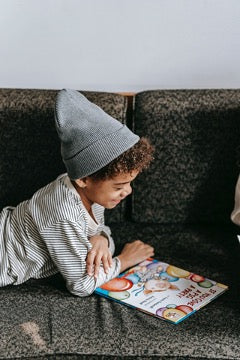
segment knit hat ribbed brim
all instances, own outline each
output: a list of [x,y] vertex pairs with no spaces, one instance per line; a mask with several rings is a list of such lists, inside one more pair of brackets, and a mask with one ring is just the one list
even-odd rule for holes
[[61,141],[61,150],[62,158],[67,170],[68,174],[71,179],[76,179],[85,177],[94,173],[104,167],[139,141],[139,137],[135,134],[126,126],[106,113],[99,107],[90,101],[83,95],[75,90],[65,89],[58,92],[55,108],[55,122],[58,135]]

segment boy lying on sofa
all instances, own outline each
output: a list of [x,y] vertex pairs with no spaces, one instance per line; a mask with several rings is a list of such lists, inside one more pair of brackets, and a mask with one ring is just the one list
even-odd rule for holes
[[114,251],[114,245],[110,230],[104,223],[104,208],[112,209],[122,200],[131,193],[131,183],[142,170],[148,166],[152,159],[153,148],[145,137],[140,139],[125,126],[107,114],[100,108],[86,99],[82,94],[73,90],[63,90],[58,93],[55,111],[55,119],[57,131],[61,142],[61,154],[67,170],[67,174],[60,175],[57,179],[35,193],[30,200],[24,201],[16,207],[5,207],[0,214],[0,286],[21,284],[31,278],[44,278],[60,271],[66,281],[66,286],[71,293],[80,296],[90,295],[95,289],[116,276],[121,272],[153,255],[154,251],[153,247],[139,240],[126,244],[121,253],[116,257],[112,258]]

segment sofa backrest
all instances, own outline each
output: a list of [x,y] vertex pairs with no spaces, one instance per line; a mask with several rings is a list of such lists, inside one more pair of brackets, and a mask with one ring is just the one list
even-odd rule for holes
[[[56,96],[58,91],[54,90],[12,89],[0,89],[0,203],[0,209],[7,205],[14,206],[32,196],[34,192],[56,178],[57,176],[66,171],[60,155],[60,143],[55,129],[54,118],[54,105]],[[83,92],[88,99],[101,107],[112,116],[124,123],[126,122],[127,102],[126,97],[118,94],[99,92]],[[106,214],[107,220],[113,222],[121,221],[125,212],[125,202],[112,211]]]
[[[148,170],[139,175],[133,184],[134,190],[131,204],[128,199],[113,210],[106,212],[106,222],[117,222],[129,218],[132,209],[132,220],[153,223],[228,223],[233,206],[235,184],[239,173],[240,153],[240,90],[157,90],[138,93],[135,98],[133,130],[139,135],[148,137],[156,147],[155,160]],[[0,89],[0,208],[9,205],[14,206],[28,198],[38,189],[54,179],[65,170],[60,154],[60,145],[54,125],[54,106],[57,90],[16,89]],[[100,92],[83,92],[89,99],[101,107],[112,116],[126,124],[127,115],[127,99],[123,95]]]
[[229,219],[234,203],[234,190],[239,171],[240,155],[240,90],[173,90],[159,91],[144,91],[136,95],[135,104],[134,130],[138,135],[148,137],[156,147],[155,160],[149,169],[143,173],[135,180],[132,207],[132,220],[137,221],[167,223],[230,223]]

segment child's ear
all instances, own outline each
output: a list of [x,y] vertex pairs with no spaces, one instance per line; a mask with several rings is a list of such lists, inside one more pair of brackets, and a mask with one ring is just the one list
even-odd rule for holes
[[85,188],[86,186],[86,177],[84,178],[75,180],[75,183],[81,188]]

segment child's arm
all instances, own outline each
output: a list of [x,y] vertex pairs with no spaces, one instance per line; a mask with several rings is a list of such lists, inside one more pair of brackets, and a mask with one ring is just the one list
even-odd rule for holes
[[121,267],[120,272],[122,272],[131,267],[143,261],[147,258],[154,256],[154,248],[151,246],[139,240],[136,240],[136,241],[129,243],[126,244],[123,249],[121,253],[118,257],[121,263]]
[[106,274],[108,273],[109,269],[113,264],[112,258],[112,254],[109,247],[109,239],[102,235],[102,234],[100,235],[95,235],[90,238],[90,243],[92,244],[92,248],[88,253],[86,261],[87,267],[87,272],[91,277],[93,274],[96,279],[98,276],[101,263],[102,263],[104,270]]
[[[88,253],[86,261],[87,263],[87,273],[90,275],[94,275],[96,279],[99,274],[100,265],[102,264],[105,272],[107,274],[110,268],[113,264],[112,260],[112,256],[115,250],[115,246],[113,240],[111,236],[111,230],[108,226],[104,224],[104,208],[98,205],[98,214],[99,218],[98,220],[101,224],[99,228],[98,227],[99,233],[89,239],[92,245],[92,249]],[[101,211],[99,217],[99,207]]]
[[96,289],[98,280],[102,284],[119,275],[120,269],[120,262],[118,258],[112,258],[113,264],[109,269],[108,274],[105,273],[104,268],[100,266],[99,274],[97,279],[87,274],[86,267],[86,260],[88,252],[91,250],[92,246],[85,233],[83,228],[79,222],[73,222],[65,220],[66,221],[60,221],[40,231],[42,239],[44,240],[51,258],[59,272],[61,273],[66,281],[66,286],[70,292],[78,296],[88,296]]
[[120,272],[153,255],[153,247],[138,241],[125,245],[119,257],[115,257],[112,259],[113,263],[106,275],[103,266],[100,266],[98,277],[89,276],[86,271],[86,259],[88,251],[92,248],[91,244],[88,240],[80,224],[69,221],[60,221],[50,227],[43,229],[41,232],[42,239],[44,240],[51,258],[59,272],[62,274],[66,281],[66,286],[71,293],[81,297],[91,295],[96,287],[100,286],[104,283],[118,276]]
[[[149,257],[152,257],[154,254],[154,248],[149,245],[139,240],[137,240],[130,243],[127,243],[124,247],[121,253],[115,258],[113,259],[118,259],[118,260],[120,264],[120,270],[118,271],[122,272],[131,267],[145,260]],[[101,286],[104,283],[110,280],[112,277],[107,280],[102,276],[103,272],[100,267],[100,270],[99,275],[97,279],[96,286],[97,287]]]
[[[93,275],[96,279],[98,278],[101,262],[103,267],[106,274],[108,273],[109,269],[113,263],[111,253],[108,247],[108,240],[100,235],[96,235],[91,238],[90,241],[93,247],[88,254],[86,262],[87,264],[87,271],[89,275]],[[127,243],[124,247],[120,255],[118,255],[118,259],[120,260],[121,264],[120,273],[127,269],[146,259],[146,258],[154,255],[154,249],[147,244],[139,240],[137,240],[131,243]]]

